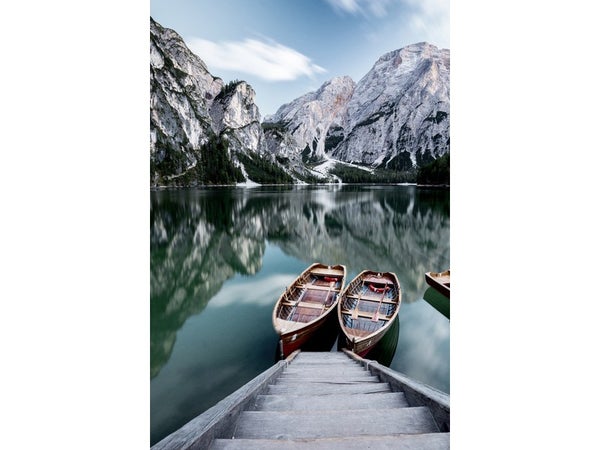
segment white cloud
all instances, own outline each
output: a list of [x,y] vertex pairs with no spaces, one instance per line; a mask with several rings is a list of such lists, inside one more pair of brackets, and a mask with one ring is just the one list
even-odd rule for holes
[[240,284],[226,285],[221,290],[209,303],[210,307],[220,307],[229,306],[233,304],[253,304],[261,306],[274,305],[287,286],[294,280],[297,275],[293,274],[275,274],[263,279],[254,280]]
[[403,0],[413,11],[410,20],[410,26],[415,33],[424,36],[423,40],[425,40],[436,45],[448,46],[450,34],[450,0]]
[[254,75],[269,81],[291,81],[303,76],[312,77],[316,74],[327,72],[324,68],[312,63],[311,59],[295,50],[273,41],[267,42],[255,39],[247,39],[243,41],[215,42],[198,38],[191,38],[186,41],[190,49],[195,53],[213,70],[217,69],[237,71]]
[[359,13],[366,16],[369,15],[373,15],[377,17],[384,17],[387,11],[387,7],[391,2],[393,0],[326,0],[335,11],[346,13],[355,14]]
[[[325,0],[336,12],[355,15],[360,14],[365,17],[374,16],[382,20],[391,12],[392,6],[399,5],[404,11],[403,18],[408,20],[407,27],[403,32],[409,31],[419,41],[427,41],[435,45],[448,46],[450,33],[450,0]],[[375,39],[379,36],[376,31],[368,34],[366,38]],[[395,7],[394,14],[398,11]]]

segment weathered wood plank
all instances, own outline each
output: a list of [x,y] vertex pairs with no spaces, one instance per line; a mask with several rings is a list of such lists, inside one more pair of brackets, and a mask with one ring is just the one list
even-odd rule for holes
[[427,434],[414,434],[390,436],[375,436],[313,439],[291,440],[259,439],[236,439],[228,440],[220,439],[214,442],[210,450],[289,450],[299,449],[330,450],[387,450],[391,449],[400,450],[448,450],[450,446],[450,433],[429,433]]
[[347,358],[347,359],[337,356],[334,356],[329,358],[323,359],[313,358],[300,358],[298,357],[290,367],[307,366],[316,366],[339,365],[349,365],[360,366],[362,365],[351,359]]
[[347,410],[343,414],[338,411],[274,411],[245,411],[241,413],[233,437],[247,439],[310,439],[330,437],[346,437],[351,432],[353,436],[367,436],[430,433],[439,431],[428,408],[424,407],[410,407],[406,408],[371,410],[367,412],[363,410]]
[[291,306],[308,308],[321,310],[325,309],[323,304],[317,303],[316,303],[302,302],[302,301],[297,303],[291,302],[282,302],[280,303],[284,306]]
[[450,431],[450,400],[449,395],[384,366],[375,361],[364,359],[345,349],[344,353],[362,364],[374,374],[378,375],[381,380],[389,383],[393,391],[401,391],[405,392],[407,400],[411,406],[425,406],[429,408],[440,430],[444,432]]
[[[364,312],[360,310],[341,310],[342,314],[347,315],[354,315],[358,317],[369,318],[369,319],[373,318],[373,317],[375,313],[373,312]],[[388,320],[388,322],[393,315],[388,316],[386,315],[379,315],[378,318],[380,320]]]
[[381,301],[381,303],[397,305],[397,302],[391,301],[384,298],[382,301],[381,299],[381,295],[377,296],[364,295],[360,296],[351,294],[347,294],[346,297],[349,298],[356,299],[360,299],[360,301],[366,301],[379,303]]
[[340,277],[344,275],[344,271],[342,270],[331,268],[332,269],[320,268],[315,268],[310,272],[316,275],[329,275],[338,276]]
[[301,396],[271,395],[259,395],[256,400],[253,406],[253,410],[273,411],[294,410],[336,410],[401,408],[409,406],[403,393],[399,392],[391,392],[387,393],[353,394],[340,394],[324,396],[319,395],[315,396],[311,395]]
[[316,373],[320,372],[325,373],[329,372],[334,373],[359,372],[368,373],[365,367],[354,363],[347,363],[330,364],[312,364],[302,365],[298,364],[287,368],[285,373]]
[[[345,372],[341,371],[335,372],[329,372],[317,371],[302,373],[290,373],[282,374],[279,379],[300,379],[323,378],[338,378],[342,379],[346,377],[352,378],[353,377],[370,377],[375,376],[371,372],[367,371],[357,370],[352,369]],[[376,380],[380,381],[379,378]]]
[[332,376],[294,376],[282,375],[277,380],[276,385],[282,385],[286,384],[291,385],[296,385],[304,383],[362,383],[360,382],[369,383],[377,383],[381,381],[378,376],[370,376],[366,374],[361,374],[353,376],[351,375],[341,375],[337,374]]
[[295,366],[286,370],[285,374],[317,374],[321,373],[326,374],[361,373],[371,375],[365,368],[357,365],[347,365],[345,362],[344,365],[322,365],[300,366]]
[[341,288],[335,288],[327,286],[323,286],[310,284],[300,284],[295,286],[296,288],[301,289],[317,290],[324,291],[339,292]]
[[358,383],[356,384],[320,384],[302,385],[290,387],[291,386],[270,385],[267,390],[266,394],[271,395],[323,395],[346,394],[362,394],[381,392],[392,392],[388,383]]
[[349,361],[353,360],[342,352],[305,352],[303,351],[298,354],[295,361],[309,360],[316,361],[328,361],[337,359],[345,361]]
[[300,361],[296,362],[292,365],[290,365],[289,369],[302,370],[324,368],[336,368],[338,367],[342,369],[349,368],[358,368],[360,369],[364,367],[356,362],[349,361],[335,360],[330,361],[324,361],[320,362],[316,361]]

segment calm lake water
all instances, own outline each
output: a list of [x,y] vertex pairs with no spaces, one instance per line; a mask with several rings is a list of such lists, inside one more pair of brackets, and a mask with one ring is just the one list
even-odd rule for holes
[[[366,356],[449,394],[449,314],[441,310],[430,298],[439,300],[425,282],[424,272],[446,270],[450,263],[450,211],[448,190],[418,188],[414,186],[349,186],[225,188],[152,191],[151,196],[151,368],[151,445],[157,442],[249,381],[276,361],[277,337],[271,322],[272,308],[285,287],[311,263],[346,264],[348,282],[363,269],[395,272],[401,284],[402,302],[397,322],[377,349]],[[336,350],[336,330],[325,332],[317,350]]]

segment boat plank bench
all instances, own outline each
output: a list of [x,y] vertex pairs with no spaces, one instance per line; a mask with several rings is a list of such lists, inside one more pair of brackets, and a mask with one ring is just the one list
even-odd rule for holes
[[314,285],[308,284],[300,284],[295,286],[299,289],[318,290],[324,291],[339,292],[340,289],[335,289],[331,287],[327,286]]
[[[342,314],[352,315],[353,313],[360,317],[371,319],[373,318],[374,314],[373,312],[364,312],[360,311],[360,310],[356,312],[349,310],[341,310]],[[391,316],[381,315],[377,316],[379,320],[389,321],[394,315],[392,314]]]
[[346,295],[347,298],[358,299],[361,301],[368,301],[380,303],[391,304],[395,305],[398,303],[397,302],[384,299],[383,298],[382,300],[380,295],[378,298],[365,295],[361,296],[350,294]]
[[336,276],[341,277],[345,276],[345,271],[341,269],[337,269],[333,268],[330,269],[322,267],[318,267],[310,272],[314,275],[325,276]]
[[286,302],[288,301],[280,303],[284,306],[290,306],[295,307],[293,306],[302,307],[317,309],[322,309],[324,305],[320,303],[299,302],[298,303],[292,302]]

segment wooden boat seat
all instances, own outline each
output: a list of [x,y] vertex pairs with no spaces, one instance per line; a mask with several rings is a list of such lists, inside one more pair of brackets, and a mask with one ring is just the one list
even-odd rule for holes
[[395,284],[392,281],[385,278],[371,277],[368,277],[364,278],[363,283],[369,283],[382,284],[392,286]]
[[314,275],[323,276],[333,276],[340,277],[340,280],[343,275],[344,275],[344,271],[342,270],[334,269],[318,268],[314,268],[310,273]]
[[327,291],[331,290],[333,292],[339,292],[339,290],[334,287],[324,286],[315,285],[311,284],[301,284],[295,286],[296,288],[301,289],[318,290]]
[[[367,319],[372,319],[375,313],[374,312],[370,312],[366,313],[367,312],[358,311],[358,317],[369,318]],[[388,316],[380,314],[378,318],[380,320],[388,321],[390,320],[390,316]],[[341,310],[342,314],[352,315],[354,311],[350,310]]]
[[[360,298],[361,301],[366,300],[364,301],[380,302],[381,297],[381,295],[378,296],[380,297],[374,296],[364,295],[360,297]],[[397,302],[384,299],[382,301],[381,299],[381,303],[392,304],[397,304]],[[359,296],[357,295],[353,295],[349,294],[345,296],[348,298],[357,299],[359,298]]]
[[310,308],[317,309],[323,309],[323,304],[316,303],[300,302],[298,304],[291,302],[289,302],[285,301],[280,304],[283,306],[293,306]]

